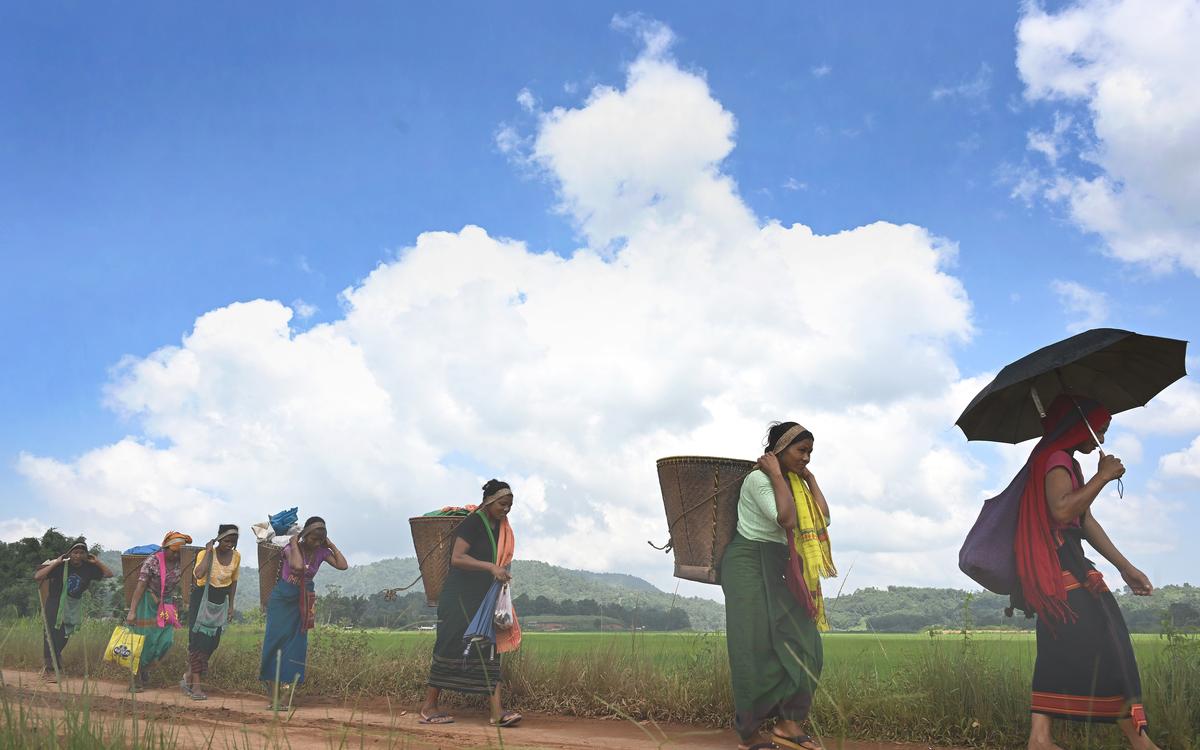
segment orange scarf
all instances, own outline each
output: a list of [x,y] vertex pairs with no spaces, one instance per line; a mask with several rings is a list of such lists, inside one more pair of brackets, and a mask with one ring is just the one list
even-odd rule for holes
[[[507,518],[501,521],[497,543],[497,555],[496,564],[506,568],[510,565],[513,559],[515,548],[515,540],[513,532]],[[498,653],[504,653],[514,651],[520,646],[522,635],[516,612],[514,607],[512,627],[505,629],[496,628],[496,643]]]

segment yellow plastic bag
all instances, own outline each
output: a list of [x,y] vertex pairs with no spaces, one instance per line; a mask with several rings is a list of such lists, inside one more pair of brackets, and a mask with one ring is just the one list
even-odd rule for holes
[[144,644],[145,637],[132,631],[125,626],[118,626],[113,631],[104,654],[104,660],[129,668],[132,673],[137,673]]

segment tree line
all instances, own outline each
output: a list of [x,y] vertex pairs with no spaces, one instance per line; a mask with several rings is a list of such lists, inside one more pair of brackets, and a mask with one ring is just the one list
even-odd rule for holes
[[[968,593],[957,589],[892,586],[885,588],[866,588],[838,597],[827,597],[828,618],[835,631],[916,632],[931,629],[985,628],[1032,629],[1035,622],[1020,615],[1005,617],[1008,598],[986,592]],[[63,554],[75,539],[52,528],[40,537],[29,537],[11,543],[0,542],[0,619],[36,616],[40,610],[37,589],[31,573],[44,561]],[[423,593],[415,592],[389,600],[381,593],[366,595],[343,595],[337,586],[331,586],[318,600],[318,617],[321,622],[354,627],[406,629],[434,623],[436,612],[426,606]],[[573,617],[614,618],[624,627],[660,631],[691,629],[690,617],[682,608],[595,601],[591,598],[557,600],[541,595],[520,594],[513,600],[520,617]],[[1183,584],[1158,587],[1153,597],[1136,597],[1117,591],[1117,599],[1132,633],[1159,633],[1165,628],[1200,628],[1200,587]],[[113,578],[96,582],[84,597],[85,614],[90,617],[106,617],[126,611],[120,574]],[[92,544],[91,551],[109,561],[116,555]],[[252,620],[262,616],[254,609],[238,614]],[[109,565],[119,572],[119,561]]]

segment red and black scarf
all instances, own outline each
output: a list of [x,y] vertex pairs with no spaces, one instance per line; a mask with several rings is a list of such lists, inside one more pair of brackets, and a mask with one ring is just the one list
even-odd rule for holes
[[1050,455],[1057,451],[1069,451],[1092,438],[1079,413],[1082,409],[1094,431],[1105,427],[1112,417],[1107,409],[1097,402],[1082,398],[1076,399],[1063,395],[1054,401],[1043,420],[1045,436],[1034,448],[1027,462],[1030,469],[1021,498],[1019,516],[1014,544],[1017,568],[1025,603],[1041,617],[1060,622],[1073,621],[1075,616],[1068,603],[1067,592],[1058,555],[1059,544],[1052,530],[1050,513],[1045,492],[1046,468]]

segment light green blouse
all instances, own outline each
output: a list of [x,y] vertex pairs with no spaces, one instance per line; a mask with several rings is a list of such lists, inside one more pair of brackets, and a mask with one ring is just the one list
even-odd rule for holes
[[739,497],[738,508],[737,532],[743,537],[749,540],[785,544],[787,539],[785,531],[777,522],[778,513],[775,502],[775,494],[770,479],[763,471],[755,469],[743,481]]

